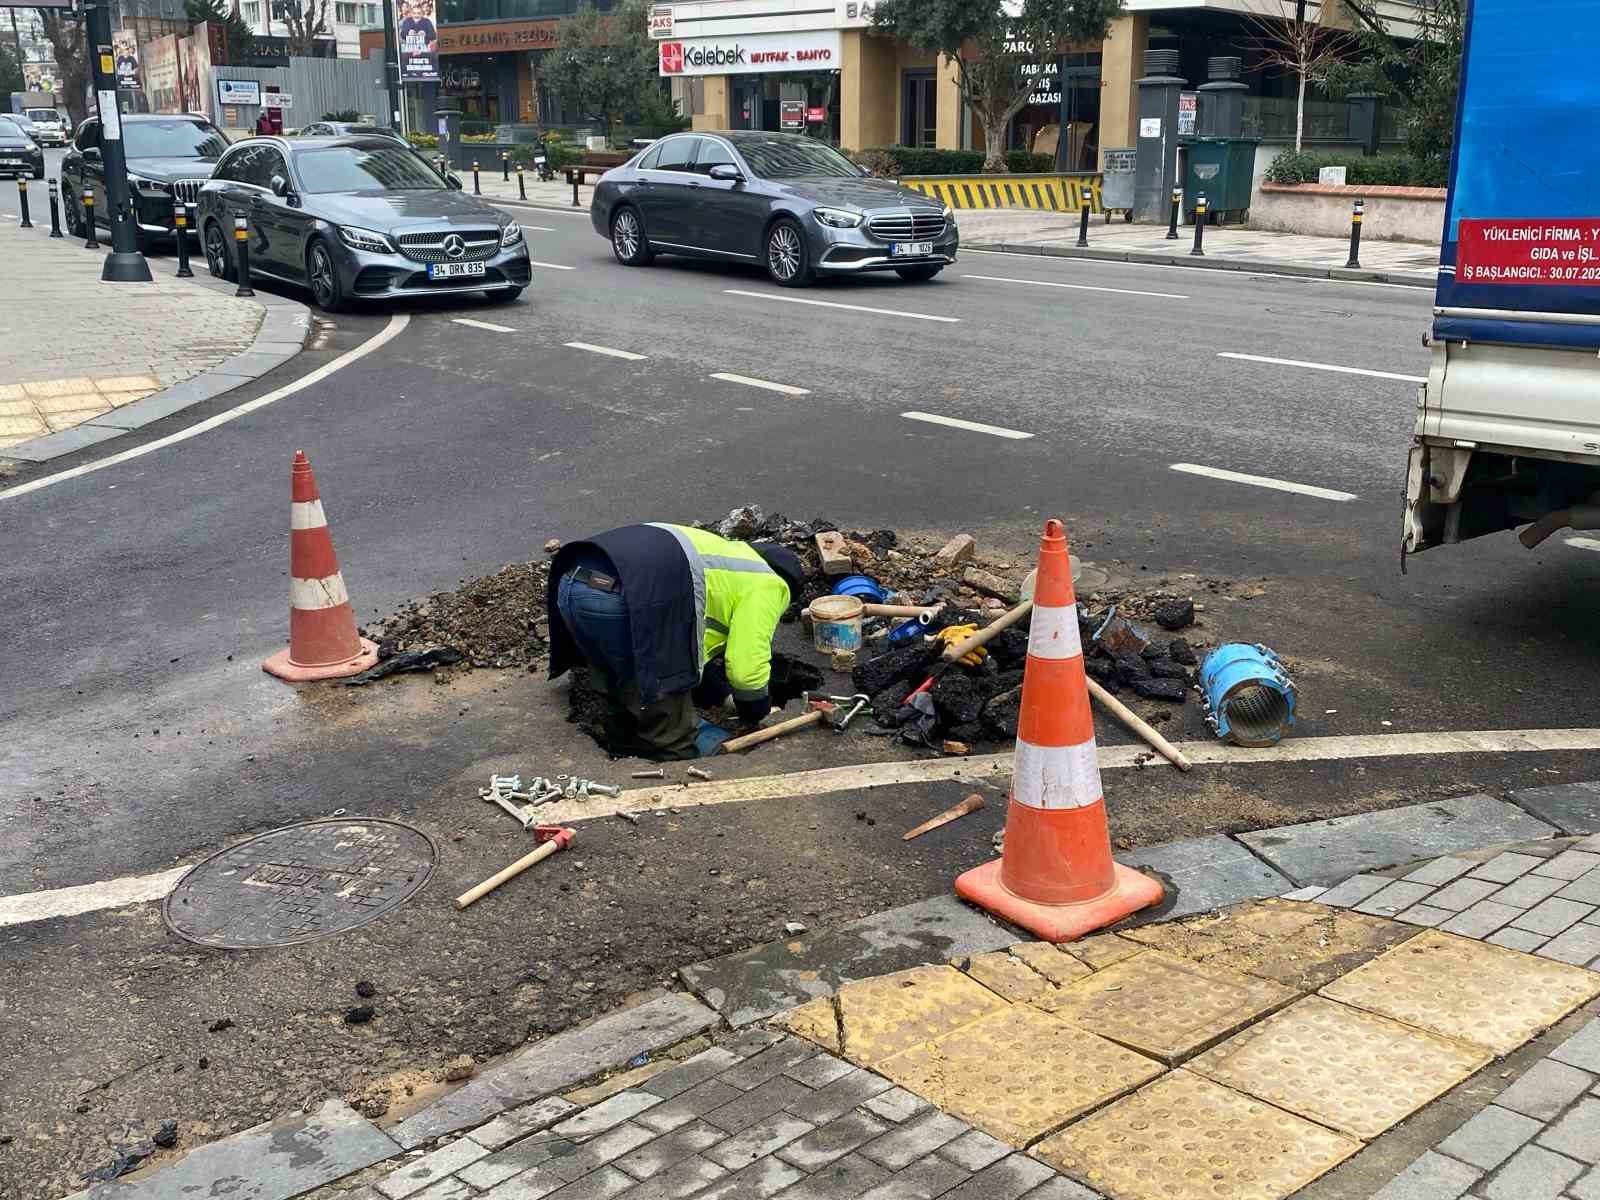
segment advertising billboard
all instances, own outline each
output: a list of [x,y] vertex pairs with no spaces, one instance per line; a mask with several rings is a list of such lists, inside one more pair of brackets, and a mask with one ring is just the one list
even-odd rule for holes
[[117,88],[121,91],[142,91],[139,55],[135,32],[129,30],[118,30],[111,33]]
[[178,113],[184,109],[179,74],[177,36],[164,35],[144,43],[139,49],[144,87],[149,111],[153,113]]
[[438,82],[439,78],[439,40],[435,17],[435,0],[399,0],[399,21],[397,29],[397,36],[400,83]]

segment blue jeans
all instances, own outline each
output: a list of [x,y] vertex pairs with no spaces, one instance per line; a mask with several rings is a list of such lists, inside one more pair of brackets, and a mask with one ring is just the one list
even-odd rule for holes
[[604,676],[609,687],[618,690],[635,679],[631,633],[625,599],[621,592],[602,591],[566,575],[559,581],[557,599],[559,613],[587,662]]

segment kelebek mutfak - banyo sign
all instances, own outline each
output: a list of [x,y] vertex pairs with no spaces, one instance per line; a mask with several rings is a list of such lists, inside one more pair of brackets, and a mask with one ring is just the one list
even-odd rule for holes
[[739,37],[707,38],[663,41],[659,45],[660,74],[667,76],[738,74],[758,72],[793,72],[837,70],[841,63],[841,42],[838,30],[755,34]]

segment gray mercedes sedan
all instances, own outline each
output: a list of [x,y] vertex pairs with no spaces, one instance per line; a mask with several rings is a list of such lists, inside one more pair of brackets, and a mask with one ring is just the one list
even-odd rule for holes
[[907,281],[929,281],[956,258],[959,240],[952,210],[937,201],[891,181],[873,178],[828,144],[800,135],[753,131],[681,133],[658,141],[625,164],[602,175],[590,205],[594,230],[609,239],[618,261],[628,266],[646,266],[657,253],[763,265],[773,281],[784,286],[805,286],[819,275],[891,270]]
[[197,222],[211,274],[236,280],[235,219],[242,216],[247,221],[250,273],[308,287],[319,307],[334,312],[353,301],[480,291],[497,301],[513,301],[531,281],[531,265],[520,225],[483,201],[463,193],[459,177],[441,174],[408,146],[385,134],[339,137],[255,137],[229,148],[199,194]]

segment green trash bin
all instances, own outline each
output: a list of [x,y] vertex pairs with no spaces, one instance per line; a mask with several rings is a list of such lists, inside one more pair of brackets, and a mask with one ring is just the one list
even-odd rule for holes
[[1234,221],[1243,221],[1250,206],[1256,149],[1259,138],[1197,138],[1186,142],[1185,208],[1192,218],[1197,196],[1204,192],[1208,206],[1208,224],[1220,222],[1228,213]]

